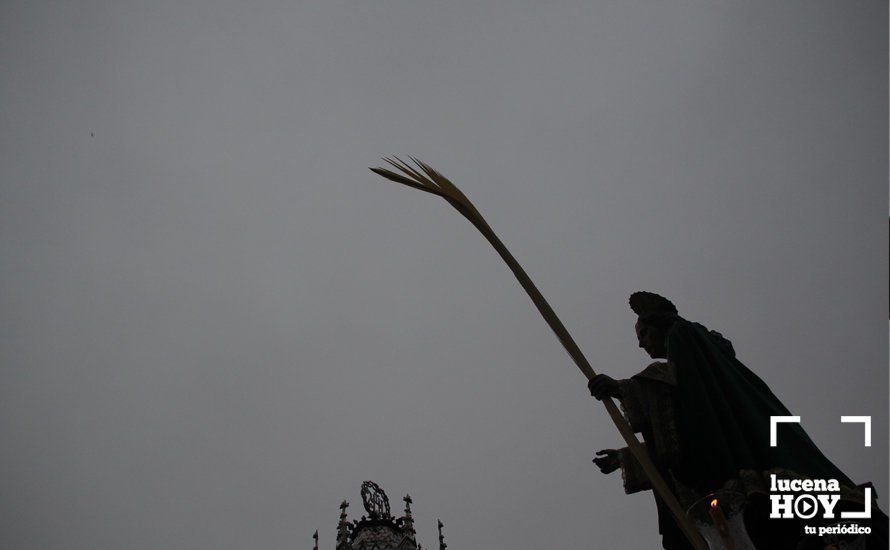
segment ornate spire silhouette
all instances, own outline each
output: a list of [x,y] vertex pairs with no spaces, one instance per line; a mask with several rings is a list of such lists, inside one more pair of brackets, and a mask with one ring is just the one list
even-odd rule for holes
[[343,500],[340,506],[341,512],[338,526],[338,530],[336,542],[336,550],[346,550],[351,549],[350,536],[350,526],[346,519],[347,517],[346,510],[350,504],[345,500]]
[[318,535],[318,531],[316,530],[313,536],[314,542],[314,546],[313,550],[319,550],[318,545],[318,539],[319,539]]
[[446,550],[447,546],[445,542],[443,532],[442,534],[442,529],[444,525],[442,521],[437,519],[438,525],[439,546],[439,550]]
[[[338,526],[335,550],[425,550],[418,542],[412,507],[413,499],[408,493],[403,497],[405,513],[392,515],[389,500],[382,488],[369,480],[362,484],[361,498],[367,514],[351,521],[347,519],[349,503],[345,500],[340,505],[341,512]],[[439,521],[439,550],[444,550],[446,547],[441,530],[443,524]],[[314,550],[318,550],[317,533]]]
[[406,536],[416,543],[416,532],[415,532],[413,516],[411,508],[412,500],[409,494],[407,494],[402,498],[405,503],[404,515],[401,519],[401,524],[405,532]]

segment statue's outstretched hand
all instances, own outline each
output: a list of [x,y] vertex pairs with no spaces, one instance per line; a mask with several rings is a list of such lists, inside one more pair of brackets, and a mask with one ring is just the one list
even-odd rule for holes
[[600,457],[592,460],[599,468],[603,474],[608,474],[618,469],[620,466],[619,451],[612,449],[604,449],[596,452],[596,455]]
[[598,374],[589,380],[588,387],[592,396],[599,400],[608,397],[620,398],[619,382],[605,374]]

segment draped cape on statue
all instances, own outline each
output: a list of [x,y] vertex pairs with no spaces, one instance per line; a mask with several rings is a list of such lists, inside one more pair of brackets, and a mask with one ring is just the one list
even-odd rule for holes
[[770,416],[791,416],[789,411],[762,380],[735,357],[730,344],[701,325],[680,318],[668,334],[668,359],[677,369],[676,424],[683,460],[673,469],[680,480],[701,492],[709,492],[720,488],[728,480],[736,478],[743,469],[760,473],[779,468],[804,477],[822,479],[835,479],[843,486],[852,488],[856,485],[824,456],[798,423],[779,424],[776,447],[770,447]]

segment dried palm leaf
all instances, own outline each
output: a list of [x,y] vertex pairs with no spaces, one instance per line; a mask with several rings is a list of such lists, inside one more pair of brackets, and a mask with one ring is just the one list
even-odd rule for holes
[[[579,369],[589,379],[594,377],[595,373],[586,358],[554,311],[520,265],[467,197],[449,180],[425,163],[413,157],[409,157],[415,164],[416,168],[396,157],[382,159],[401,173],[382,168],[370,168],[373,172],[392,181],[442,197],[475,226],[500,254]],[[634,456],[641,465],[655,490],[667,504],[684,533],[695,548],[705,550],[707,546],[685,515],[681,507],[612,399],[604,398],[603,404]]]

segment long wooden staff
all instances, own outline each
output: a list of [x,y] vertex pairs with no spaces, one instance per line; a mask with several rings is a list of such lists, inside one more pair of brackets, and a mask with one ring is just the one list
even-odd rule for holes
[[[520,265],[470,201],[453,183],[426,164],[413,157],[409,157],[417,166],[417,170],[395,156],[382,159],[398,170],[401,174],[382,168],[371,168],[372,171],[390,180],[442,197],[475,226],[491,244],[507,264],[557,337],[580,370],[589,380],[595,376],[593,369],[569,333],[548,303]],[[655,491],[667,504],[690,543],[699,550],[707,550],[707,545],[686,517],[680,505],[611,398],[606,398],[601,401],[632,453],[643,469]]]

